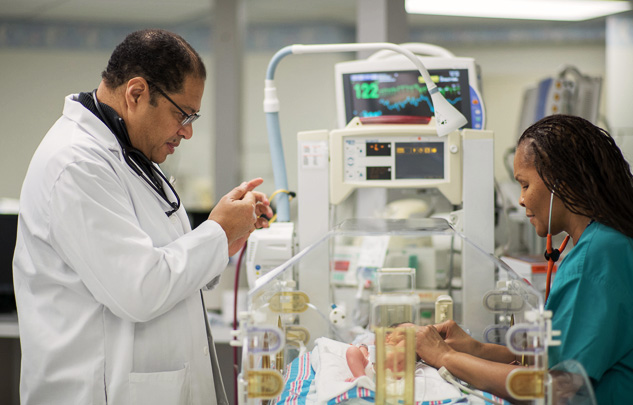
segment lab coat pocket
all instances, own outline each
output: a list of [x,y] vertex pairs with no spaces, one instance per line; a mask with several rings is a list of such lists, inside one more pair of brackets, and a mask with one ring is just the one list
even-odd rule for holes
[[131,404],[136,405],[185,405],[190,403],[189,370],[189,365],[185,364],[184,368],[174,371],[146,373],[130,373],[129,378]]

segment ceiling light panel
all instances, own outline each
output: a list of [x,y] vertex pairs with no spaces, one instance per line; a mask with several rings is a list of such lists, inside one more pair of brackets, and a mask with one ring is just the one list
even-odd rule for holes
[[535,20],[570,21],[581,21],[601,17],[631,10],[631,3],[627,1],[566,0],[444,0],[440,1],[420,0],[406,0],[406,9],[408,13],[417,14],[470,17]]

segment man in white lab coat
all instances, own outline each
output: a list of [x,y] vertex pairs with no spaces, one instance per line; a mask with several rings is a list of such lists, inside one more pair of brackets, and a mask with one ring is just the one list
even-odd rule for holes
[[34,154],[22,189],[17,243],[14,259],[14,276],[22,352],[21,397],[22,404],[227,404],[203,301],[201,290],[215,286],[231,255],[239,251],[252,230],[265,226],[272,213],[265,195],[254,190],[262,179],[244,182],[222,198],[202,225],[193,230],[175,192],[158,167],[183,139],[192,138],[192,123],[198,117],[206,73],[198,53],[178,35],[162,30],[145,30],[130,34],[114,51],[96,91],[66,96],[62,117],[51,128]]

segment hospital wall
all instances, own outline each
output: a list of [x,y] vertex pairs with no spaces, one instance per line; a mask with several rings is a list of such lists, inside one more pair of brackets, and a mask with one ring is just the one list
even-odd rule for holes
[[[57,49],[0,46],[0,90],[3,100],[0,117],[2,131],[0,142],[0,197],[18,198],[22,181],[33,152],[48,129],[60,115],[64,96],[71,93],[92,90],[97,86],[111,50]],[[550,43],[543,41],[537,43],[473,44],[441,44],[458,56],[473,56],[481,66],[484,98],[487,111],[487,128],[495,132],[495,175],[501,181],[509,178],[502,162],[503,153],[515,143],[523,89],[545,77],[555,75],[562,64],[576,65],[583,73],[605,77],[605,41],[593,40],[586,43]],[[353,58],[353,54],[296,55],[284,59],[277,70],[276,79],[281,107],[281,124],[290,188],[296,189],[296,132],[304,130],[334,128],[336,124],[333,67],[336,62]],[[213,134],[214,115],[213,51],[204,48],[201,53],[208,68],[208,75],[200,120],[195,123],[193,139],[181,144],[176,153],[165,163],[164,168],[177,178],[176,186],[188,207],[207,210],[219,196],[213,195],[214,136],[240,136],[236,134]],[[260,176],[267,180],[262,190],[270,194],[274,189],[264,115],[262,111],[263,82],[267,65],[275,50],[249,47],[244,56],[244,71],[242,129],[242,175],[244,179]]]

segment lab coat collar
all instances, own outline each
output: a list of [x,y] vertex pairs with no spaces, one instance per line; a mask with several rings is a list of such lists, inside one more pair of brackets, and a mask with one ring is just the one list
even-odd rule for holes
[[[96,139],[101,145],[112,153],[130,172],[134,173],[125,160],[121,145],[113,132],[96,116],[88,109],[79,102],[79,94],[71,94],[66,97],[63,111],[63,115],[81,127],[90,136]],[[170,187],[164,184],[164,180],[161,179],[165,193],[170,201],[174,201],[176,197],[171,191]],[[186,214],[182,206],[177,212],[182,222],[186,219]],[[142,182],[145,187],[153,193],[157,193],[148,184]]]
[[94,138],[107,149],[113,153],[121,162],[125,163],[121,147],[115,136],[105,124],[89,110],[79,102],[79,94],[71,94],[66,97],[63,111],[63,115],[77,124],[84,129],[84,131]]

